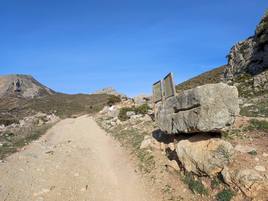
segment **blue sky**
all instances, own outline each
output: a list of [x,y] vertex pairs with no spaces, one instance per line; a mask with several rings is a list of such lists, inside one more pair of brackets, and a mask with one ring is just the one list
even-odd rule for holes
[[255,28],[268,6],[268,0],[231,0],[219,1],[209,0],[119,0],[0,0],[0,74],[9,74],[13,73],[30,74],[47,86],[57,91],[68,93],[88,93],[107,86],[113,86],[120,91],[132,96],[142,93],[151,93],[151,84],[160,79],[169,72],[173,72],[177,83],[181,82],[201,73],[226,63],[226,56],[233,44],[248,37],[254,33]]

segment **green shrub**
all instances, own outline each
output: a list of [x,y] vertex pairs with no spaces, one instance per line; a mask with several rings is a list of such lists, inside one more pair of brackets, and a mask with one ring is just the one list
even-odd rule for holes
[[121,101],[120,97],[112,95],[108,98],[108,100],[107,104],[110,106],[114,105],[116,103],[122,102]]
[[120,109],[119,114],[118,116],[119,120],[124,121],[128,120],[130,118],[127,116],[127,112],[132,111],[136,112],[135,111],[135,108],[125,107],[124,107]]
[[136,107],[125,107],[120,109],[119,114],[118,116],[119,120],[124,121],[128,120],[130,118],[127,116],[127,112],[132,111],[136,113],[136,114],[140,114],[144,115],[147,114],[147,113],[150,108],[148,105],[149,104],[143,104],[143,105]]
[[252,119],[251,121],[250,119],[250,124],[248,128],[250,130],[255,130],[268,131],[268,122],[263,120]]
[[197,193],[201,195],[208,195],[208,191],[206,187],[204,186],[200,180],[195,180],[192,174],[188,173],[187,173],[183,179],[183,182],[188,185],[189,189],[194,193]]
[[147,105],[149,104],[144,104],[140,106],[139,106],[136,108],[135,109],[136,113],[139,114],[143,114],[143,115],[148,113],[148,110],[151,108]]
[[234,195],[234,191],[233,193],[232,191],[228,189],[224,189],[223,191],[219,192],[216,196],[217,201],[230,201]]
[[211,187],[212,189],[216,189],[220,187],[221,183],[221,182],[218,178],[214,178],[211,182]]

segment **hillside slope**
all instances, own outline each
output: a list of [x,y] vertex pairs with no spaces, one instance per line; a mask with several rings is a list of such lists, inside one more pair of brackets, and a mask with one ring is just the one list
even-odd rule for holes
[[202,85],[206,84],[210,84],[217,83],[223,80],[224,70],[225,70],[225,66],[221,66],[210,71],[204,73],[188,80],[177,85],[176,87],[176,91],[178,92],[196,87]]

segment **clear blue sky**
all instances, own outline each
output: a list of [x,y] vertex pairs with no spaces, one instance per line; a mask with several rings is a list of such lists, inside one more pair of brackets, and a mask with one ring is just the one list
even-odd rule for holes
[[206,0],[87,0],[0,0],[0,74],[22,73],[32,75],[41,82],[54,90],[67,93],[88,93],[107,86],[113,86],[120,91],[132,96],[141,93],[150,93],[152,84],[170,71],[174,73],[176,82],[179,83],[203,72],[226,63],[226,56],[233,44],[254,34],[255,27],[268,7],[268,0],[226,0],[222,1]]

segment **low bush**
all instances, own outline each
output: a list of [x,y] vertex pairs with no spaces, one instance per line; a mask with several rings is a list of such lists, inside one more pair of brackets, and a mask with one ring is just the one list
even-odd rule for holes
[[250,125],[248,127],[249,130],[255,130],[268,131],[268,122],[263,120],[252,119],[251,121],[250,119]]
[[121,101],[120,97],[112,95],[108,98],[108,100],[107,105],[111,106],[117,103],[121,102]]
[[214,189],[218,189],[220,187],[221,183],[221,181],[217,178],[213,178],[211,182],[211,188]]
[[147,105],[149,104],[143,104],[143,105],[136,107],[124,107],[120,109],[119,114],[118,116],[119,120],[124,121],[128,120],[130,118],[127,116],[127,112],[132,111],[136,113],[136,114],[140,114],[144,115],[148,113],[148,110],[151,108]]
[[204,186],[200,180],[195,180],[195,179],[191,173],[188,173],[184,176],[183,181],[184,183],[188,185],[189,189],[194,193],[196,193],[202,195],[208,195],[208,189]]
[[127,112],[131,111],[135,111],[135,108],[128,107],[124,107],[120,109],[118,117],[120,119],[118,120],[125,121],[129,119],[128,115],[127,117]]
[[234,191],[233,193],[232,191],[228,189],[224,189],[223,191],[219,192],[216,196],[217,201],[230,201],[234,195]]
[[140,106],[139,106],[136,108],[135,109],[136,113],[139,114],[143,114],[144,115],[148,113],[148,110],[151,108],[147,105],[149,104],[144,104]]

